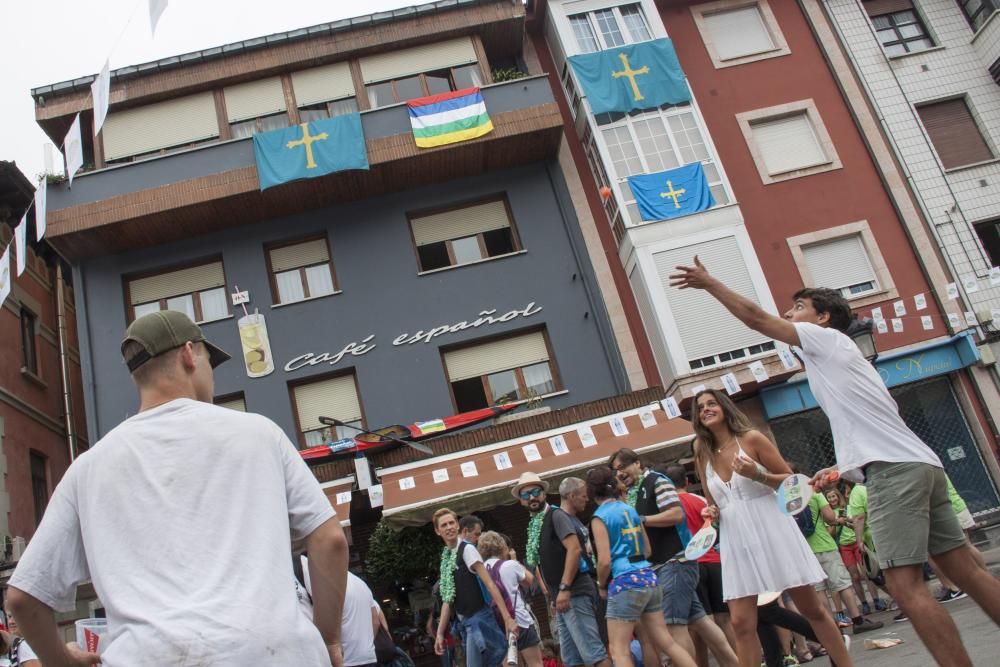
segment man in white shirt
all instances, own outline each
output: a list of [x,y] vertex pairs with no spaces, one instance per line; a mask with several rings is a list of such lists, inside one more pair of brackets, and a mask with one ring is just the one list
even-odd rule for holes
[[[7,606],[16,614],[23,634],[46,667],[88,664],[86,659],[69,651],[60,639],[53,612],[74,610],[77,584],[90,578],[107,612],[110,639],[100,659],[108,667],[139,665],[342,665],[340,621],[346,582],[347,543],[332,506],[290,441],[275,423],[261,416],[213,406],[213,368],[230,357],[206,340],[200,329],[183,313],[164,311],[143,316],[131,324],[122,343],[122,355],[139,390],[140,412],[114,429],[73,463],[54,492],[43,519],[10,581]],[[309,567],[314,595],[314,622],[298,609],[288,547],[303,544],[312,556]],[[260,624],[261,604],[268,608],[268,623]]]
[[[939,664],[954,667],[972,667],[955,624],[922,583],[922,565],[931,554],[943,572],[971,596],[995,622],[1000,626],[1000,583],[976,563],[949,502],[944,472],[939,457],[904,424],[895,402],[874,367],[862,355],[852,340],[843,333],[853,323],[850,307],[838,291],[822,288],[806,288],[793,295],[793,306],[782,318],[769,314],[752,301],[732,291],[711,275],[695,256],[693,267],[679,266],[671,278],[672,287],[704,289],[747,326],[771,338],[795,346],[804,363],[812,393],[830,421],[839,471],[846,478],[866,480],[869,497],[869,524],[889,590]],[[818,486],[832,469],[818,472],[812,483]]]

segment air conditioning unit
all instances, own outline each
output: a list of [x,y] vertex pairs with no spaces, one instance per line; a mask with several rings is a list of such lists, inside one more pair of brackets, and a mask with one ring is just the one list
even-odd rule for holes
[[20,560],[26,547],[26,540],[21,536],[15,536],[12,541],[12,553],[11,560],[15,562]]

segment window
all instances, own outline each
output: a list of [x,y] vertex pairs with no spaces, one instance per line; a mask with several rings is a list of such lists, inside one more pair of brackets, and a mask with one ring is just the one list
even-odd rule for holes
[[289,121],[283,88],[280,77],[272,77],[224,88],[224,95],[228,120],[233,138],[242,138],[251,136],[257,132],[263,132],[288,127]]
[[679,264],[688,264],[696,254],[715,276],[734,291],[760,305],[757,290],[736,237],[727,236],[720,238],[653,253],[653,260],[686,356],[692,369],[697,369],[766,352],[773,348],[768,346],[769,340],[741,323],[708,294],[700,290],[679,290],[669,286],[669,276]]
[[810,99],[737,114],[737,119],[763,182],[768,184],[840,168],[841,164],[814,102]]
[[427,271],[465,264],[510,254],[520,250],[520,245],[512,224],[512,220],[506,199],[501,198],[496,200],[458,207],[438,212],[412,215],[409,220],[417,253],[420,271]]
[[20,317],[22,348],[22,369],[34,375],[38,374],[39,370],[36,333],[37,327],[37,317],[30,311],[22,306],[20,313]]
[[353,97],[338,100],[299,107],[299,117],[301,122],[309,122],[354,113],[358,111],[357,100]]
[[1000,221],[994,220],[975,225],[975,229],[984,249],[989,257],[991,266],[1000,266]]
[[967,19],[974,32],[977,31],[996,10],[1000,9],[1000,2],[997,0],[958,0],[958,3]]
[[225,396],[217,397],[213,400],[215,405],[238,411],[247,412],[244,394],[241,391],[240,393],[232,394]]
[[47,468],[47,457],[38,452],[30,451],[29,453],[31,482],[35,523],[36,527],[40,524],[48,503],[49,495]]
[[272,291],[276,303],[284,304],[334,294],[337,289],[326,236],[320,238],[268,246],[268,255],[272,280]]
[[328,417],[337,419],[351,426],[363,427],[364,423],[356,383],[355,375],[351,373],[295,385],[291,389],[300,435],[300,444],[310,447],[341,439],[353,437],[358,432],[348,427],[335,427],[322,424],[319,417]]
[[102,134],[105,158],[108,163],[127,161],[137,156],[146,155],[216,139],[219,135],[219,126],[213,93],[206,92],[126,110],[110,112],[102,129]]
[[983,162],[993,159],[994,155],[983,136],[964,97],[917,106],[917,110],[926,131],[945,169],[951,169]]
[[569,16],[569,22],[575,36],[579,52],[588,53],[652,39],[651,31],[639,3],[618,6]]
[[812,286],[823,287],[839,290],[845,298],[851,298],[880,291],[877,278],[860,236],[853,235],[847,237],[803,247],[802,251],[812,277]]
[[348,63],[343,62],[294,72],[290,76],[292,86],[301,123],[352,113],[358,111],[353,81]]
[[688,104],[675,106],[665,106],[658,110],[638,112],[630,114],[618,113],[598,114],[595,119],[611,162],[611,169],[622,193],[627,219],[633,224],[641,224],[638,206],[626,180],[627,176],[657,172],[695,162],[701,162],[717,206],[727,204],[730,200],[721,175],[693,110]]
[[131,310],[129,321],[151,312],[162,310],[174,310],[186,313],[194,322],[206,322],[229,317],[228,302],[222,261],[212,261],[181,269],[163,271],[141,277],[127,278],[126,282]]
[[534,396],[542,396],[559,390],[559,384],[544,332],[538,331],[451,350],[444,353],[444,360],[457,410],[461,412],[483,408],[501,401],[522,400]]
[[777,21],[766,0],[717,0],[719,1],[692,5],[691,11],[705,46],[715,67],[720,68],[744,64],[764,59],[785,55],[790,52]]
[[440,42],[361,58],[360,65],[368,99],[372,108],[404,102],[410,99],[482,85],[482,78],[475,49],[469,36],[445,42]]
[[934,43],[910,0],[883,0],[879,2],[870,2],[865,5],[887,55],[896,56],[924,50],[933,47]]

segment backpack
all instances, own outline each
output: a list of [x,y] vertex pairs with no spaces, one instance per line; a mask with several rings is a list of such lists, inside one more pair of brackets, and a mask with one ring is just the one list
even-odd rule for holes
[[[501,572],[502,566],[508,561],[499,560],[491,566],[485,566],[494,585],[499,592],[505,606],[511,618],[515,618],[515,603],[511,598],[506,588],[501,579]],[[501,628],[506,627],[496,601],[492,601],[493,612]]]
[[811,506],[807,506],[805,510],[801,512],[794,517],[796,523],[804,536],[808,537],[814,534],[816,530],[816,524],[813,518]]

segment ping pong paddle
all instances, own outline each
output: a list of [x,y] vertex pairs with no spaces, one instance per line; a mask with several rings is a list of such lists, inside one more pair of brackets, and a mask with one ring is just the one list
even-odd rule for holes
[[711,521],[706,521],[702,528],[696,533],[692,537],[687,546],[684,553],[686,560],[691,561],[699,559],[711,550],[717,539],[718,534]]

